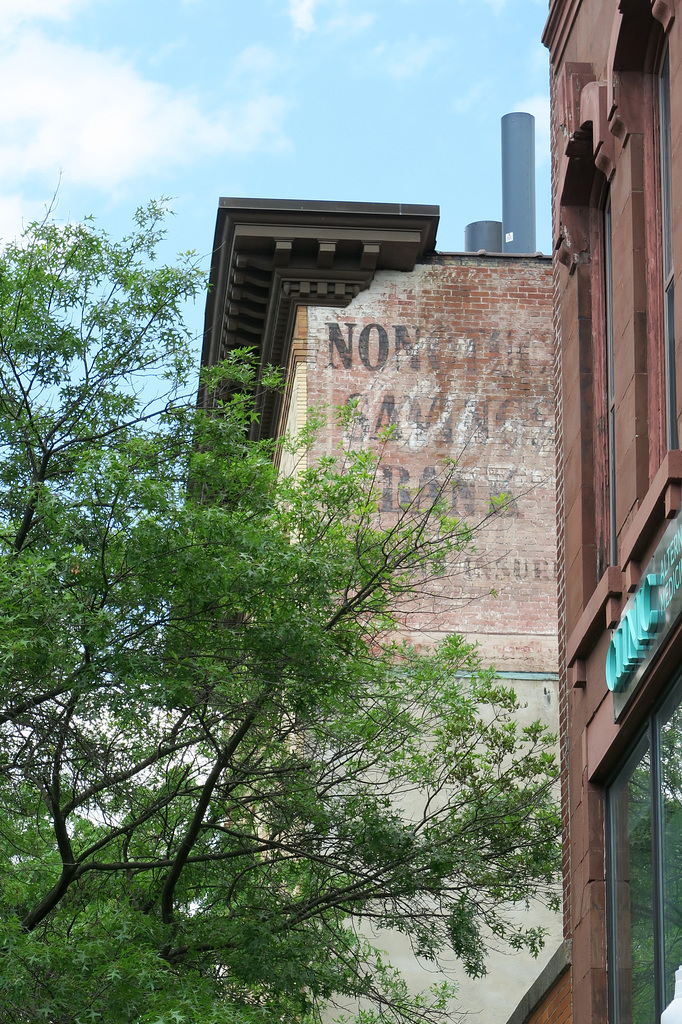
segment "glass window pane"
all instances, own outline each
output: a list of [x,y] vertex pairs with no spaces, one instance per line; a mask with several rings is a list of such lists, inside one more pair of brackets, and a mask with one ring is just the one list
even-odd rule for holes
[[682,709],[679,705],[667,714],[663,712],[660,730],[660,766],[661,790],[660,797],[663,939],[663,975],[666,1006],[674,995],[674,972],[682,963]]
[[674,318],[674,280],[671,278],[665,293],[665,316],[666,350],[667,406],[668,430],[668,444],[670,449],[677,449],[679,444],[677,422],[676,373]]
[[612,996],[614,1004],[614,1020],[621,1024],[651,1024],[655,1019],[655,977],[651,781],[650,752],[648,739],[644,738],[610,790],[609,795],[609,813],[611,848],[610,898]]

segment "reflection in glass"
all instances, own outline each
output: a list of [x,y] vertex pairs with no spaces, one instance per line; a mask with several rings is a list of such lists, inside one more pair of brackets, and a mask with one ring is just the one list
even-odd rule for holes
[[660,799],[663,938],[663,963],[664,1005],[668,1004],[674,996],[674,973],[682,961],[682,706],[670,711],[665,708],[661,716],[660,735]]
[[612,998],[615,1020],[620,1024],[652,1024],[655,1019],[655,981],[651,777],[649,743],[645,736],[609,791],[609,810],[611,845],[610,904],[612,951]]

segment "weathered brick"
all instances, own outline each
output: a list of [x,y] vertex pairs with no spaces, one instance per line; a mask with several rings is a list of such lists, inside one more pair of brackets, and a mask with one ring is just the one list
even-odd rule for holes
[[[459,486],[447,495],[454,512],[475,525],[485,517],[491,497],[504,491],[514,498],[510,516],[492,521],[476,534],[476,552],[462,555],[458,574],[445,584],[431,606],[411,620],[433,640],[454,629],[479,642],[482,656],[503,671],[556,671],[556,563],[554,465],[553,353],[551,316],[552,282],[549,261],[453,256],[419,266],[410,274],[384,272],[344,310],[316,307],[308,310],[308,403],[334,409],[356,396],[361,415],[353,441],[377,445],[381,428],[393,424],[397,434],[387,445],[384,460],[385,512],[396,511],[410,488],[425,487],[427,496],[445,459],[457,459]],[[341,439],[331,416],[312,456],[332,452]]]

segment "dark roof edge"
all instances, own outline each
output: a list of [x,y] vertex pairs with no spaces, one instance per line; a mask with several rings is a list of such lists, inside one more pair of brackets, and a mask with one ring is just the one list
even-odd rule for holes
[[368,203],[341,201],[292,200],[220,197],[219,208],[272,212],[274,211],[324,213],[333,214],[339,213],[344,214],[437,217],[441,213],[438,205],[378,203]]
[[531,253],[496,253],[485,250],[480,250],[476,251],[438,251],[435,255],[439,257],[456,257],[504,259],[519,260],[517,259],[532,260],[545,260],[551,262],[553,256],[539,251]]
[[572,961],[571,940],[564,940],[535,981],[527,991],[505,1024],[526,1024],[531,1013],[536,1009],[552,988],[569,969]]

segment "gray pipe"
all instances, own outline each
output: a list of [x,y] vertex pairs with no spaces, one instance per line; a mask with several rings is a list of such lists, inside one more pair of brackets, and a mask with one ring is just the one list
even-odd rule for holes
[[503,251],[511,253],[534,253],[536,249],[535,172],[535,118],[529,113],[514,112],[503,116],[501,120]]
[[502,222],[498,221],[485,220],[470,223],[465,228],[465,252],[477,252],[481,250],[491,253],[502,253]]

